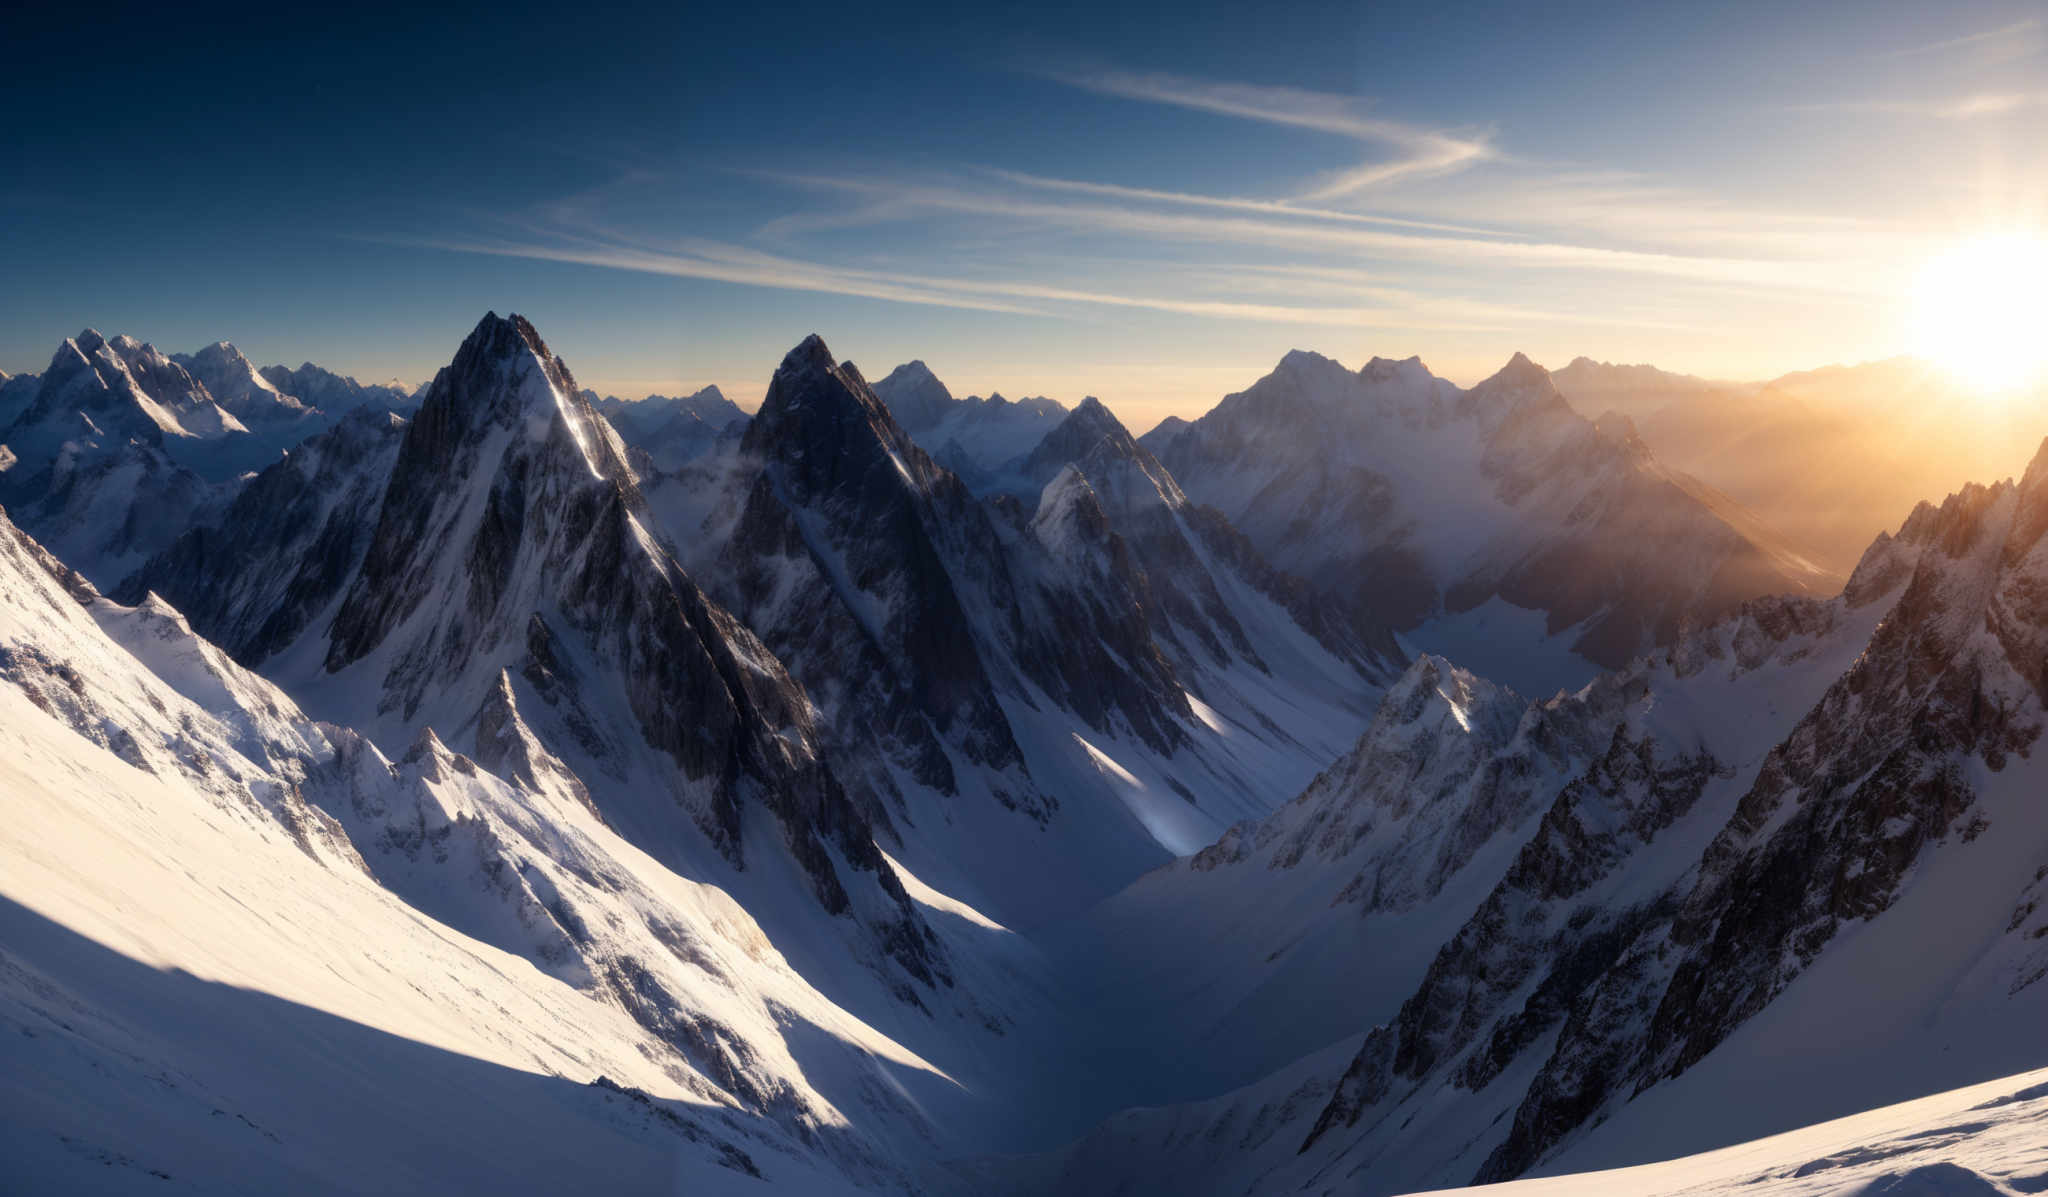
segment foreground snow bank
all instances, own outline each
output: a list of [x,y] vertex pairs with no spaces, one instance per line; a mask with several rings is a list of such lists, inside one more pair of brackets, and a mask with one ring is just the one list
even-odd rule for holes
[[1663,1194],[1711,1195],[1767,1192],[1776,1197],[1817,1197],[1836,1194],[1875,1197],[1991,1197],[2048,1192],[2048,1070],[2039,1070],[1874,1110],[1710,1152],[1655,1164],[1437,1192],[1507,1197],[1656,1197]]

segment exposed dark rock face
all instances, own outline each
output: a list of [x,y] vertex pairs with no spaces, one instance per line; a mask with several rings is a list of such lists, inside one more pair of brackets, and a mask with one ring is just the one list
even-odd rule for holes
[[[742,444],[743,455],[760,464],[720,563],[734,580],[735,604],[783,660],[815,690],[846,743],[875,739],[895,747],[921,783],[950,792],[956,784],[944,744],[953,742],[969,761],[998,770],[1022,768],[1022,755],[1004,718],[967,603],[980,600],[987,621],[1015,620],[1013,585],[987,512],[955,477],[938,466],[905,435],[855,370],[835,364],[821,339],[812,336],[785,357]],[[956,570],[981,593],[963,594],[955,580]]]
[[[1562,698],[1530,707],[1513,739],[1481,760],[1486,780],[1474,799],[1451,803],[1464,817],[1446,836],[1436,879],[1470,860],[1476,835],[1516,826],[1516,809],[1542,794],[1544,782],[1567,775],[1531,836],[1478,910],[1440,951],[1393,1024],[1375,1031],[1302,1146],[1305,1151],[1335,1126],[1349,1126],[1391,1093],[1405,1094],[1454,1064],[1450,1084],[1475,1091],[1484,1088],[1520,1053],[1560,1023],[1571,1001],[1604,973],[1647,916],[1641,908],[1612,909],[1590,897],[1598,884],[1695,803],[1716,769],[1711,759],[1692,754],[1663,759],[1651,739],[1630,734],[1625,719],[1647,696],[1640,682],[1601,683],[1582,700]],[[1605,734],[1604,752],[1592,739]]]
[[[1164,754],[1185,742],[1186,696],[1150,631],[1151,592],[1086,484],[1053,515],[1032,519],[1013,501],[984,502],[915,443],[860,375],[813,336],[785,357],[740,449],[752,467],[718,572],[733,579],[731,602],[820,701],[842,760],[886,758],[941,793],[957,790],[956,761],[986,771],[998,799],[1043,818],[1055,803],[1035,786],[1002,702],[1037,703],[1039,694],[1100,730],[1130,732]],[[869,774],[885,789],[884,769]]]

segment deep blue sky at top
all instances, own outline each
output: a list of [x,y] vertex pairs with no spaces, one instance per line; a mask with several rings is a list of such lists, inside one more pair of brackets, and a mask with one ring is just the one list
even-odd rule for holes
[[[587,383],[630,393],[717,381],[753,399],[782,350],[815,329],[874,373],[921,354],[960,390],[1091,390],[1143,404],[1205,406],[1297,344],[1345,358],[1418,351],[1464,382],[1517,349],[1653,358],[1702,372],[1747,373],[1883,352],[1885,255],[1961,233],[1985,213],[2034,219],[2048,90],[2042,4],[1961,5],[1077,4],[549,5],[98,9],[36,4],[0,17],[0,370],[40,370],[57,340],[87,324],[181,349],[228,337],[260,361],[313,359],[366,376],[426,377],[486,307],[528,313]],[[1748,263],[1711,271],[1443,257],[1429,246],[1325,245],[1299,232],[1355,224],[1202,208],[1185,196],[1299,203],[1333,172],[1414,153],[1403,132],[1451,134],[1486,148],[1475,160],[1316,200],[1310,207],[1477,228],[1476,238]],[[1130,93],[1132,77],[1200,94],[1236,85],[1340,102],[1397,128],[1389,143],[1335,136],[1297,121]],[[1012,175],[1165,192],[1160,202],[1055,190]],[[548,258],[610,256],[623,245],[642,261],[681,251],[683,273]],[[1279,227],[1120,225],[1103,208]],[[1777,280],[1816,272],[1831,280],[1789,320]],[[872,294],[901,279],[916,302]],[[1214,313],[1160,305],[1193,298]]]

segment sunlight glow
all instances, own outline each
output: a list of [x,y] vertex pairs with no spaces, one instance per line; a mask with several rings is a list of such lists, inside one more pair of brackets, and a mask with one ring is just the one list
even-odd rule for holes
[[1973,238],[1929,262],[1922,270],[1915,288],[1913,322],[1915,351],[1965,381],[1995,393],[2014,391],[2048,375],[2048,276],[2048,240],[2023,234]]

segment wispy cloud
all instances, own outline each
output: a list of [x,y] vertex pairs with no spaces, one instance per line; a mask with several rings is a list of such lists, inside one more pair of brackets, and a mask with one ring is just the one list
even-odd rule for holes
[[1070,86],[1104,94],[1330,134],[1367,144],[1391,147],[1401,155],[1387,161],[1367,163],[1331,174],[1301,197],[1306,202],[1320,202],[1400,179],[1455,171],[1494,156],[1489,136],[1436,130],[1365,114],[1351,97],[1293,88],[1201,80],[1166,74],[1103,70],[1054,73],[1051,77]]
[[984,170],[990,177],[1037,189],[1136,201],[1163,203],[1358,224],[1488,236],[1506,236],[1501,230],[1376,214],[1305,206],[1299,202],[1238,198],[1065,179],[992,168]]
[[[675,171],[641,170],[495,224],[496,234],[408,242],[442,250],[1037,319],[1101,319],[1106,311],[1147,312],[1236,324],[1463,333],[1588,326],[1705,334],[1734,298],[1796,296],[1799,303],[1867,303],[1879,280],[1855,261],[1896,257],[1897,238],[1851,219],[1741,208],[1634,173],[1518,158],[1496,151],[1489,133],[1443,132],[1373,115],[1348,96],[1115,71],[1060,75],[1061,82],[1093,92],[1332,135],[1340,163],[1370,145],[1383,157],[1296,185],[1290,198],[1219,195],[971,165],[897,173],[725,169],[753,180],[759,220],[703,237],[665,238],[660,214],[681,178]],[[1447,177],[1481,161],[1489,164],[1489,187]],[[1333,200],[1381,187],[1370,211]]]
[[2019,90],[2015,91],[1979,91],[1956,96],[1909,99],[1862,99],[1799,106],[1794,110],[1807,111],[1886,114],[1949,120],[1966,120],[1995,117],[2048,106],[2048,90]]
[[1893,245],[1908,233],[1895,223],[1837,211],[1818,212],[1734,204],[1721,197],[1627,170],[1550,167],[1521,171],[1506,185],[1470,189],[1450,183],[1407,190],[1404,199],[1448,220],[1525,230],[1542,230],[1550,238],[1583,238],[1598,243],[1657,248],[1689,255],[1785,261],[1808,261],[1858,255],[1884,244]]
[[673,249],[610,243],[590,238],[570,238],[560,242],[423,239],[399,243],[453,252],[551,261],[673,277],[697,278],[771,288],[861,297],[932,306],[1023,315],[1058,315],[1057,307],[1076,304],[1147,310],[1223,320],[1352,328],[1368,326],[1455,331],[1491,330],[1508,327],[1502,319],[1432,305],[1320,306],[1144,295],[1007,280],[989,280],[839,267],[763,253],[721,243],[694,241]]
[[1877,60],[1892,60],[1936,54],[1967,48],[1993,48],[2031,53],[2042,48],[2043,21],[2039,18],[2029,18],[2002,27],[1903,48],[1877,55]]
[[552,241],[429,239],[391,239],[394,243],[453,252],[548,261],[683,278],[695,278],[776,289],[834,294],[913,304],[1014,314],[1043,314],[1040,309],[987,296],[933,287],[872,272],[839,269],[711,242],[691,242],[680,248],[656,249],[584,239]]
[[1291,210],[1264,218],[1248,214],[1228,216],[1152,210],[1132,205],[1050,202],[953,185],[853,177],[787,175],[784,180],[935,211],[1001,218],[1082,233],[1135,235],[1153,239],[1210,245],[1229,244],[1287,249],[1308,253],[1345,252],[1360,258],[1397,258],[1441,264],[1472,264],[1662,275],[1699,281],[1804,290],[1828,289],[1833,285],[1792,262],[1626,249],[1516,237],[1494,239],[1342,226],[1318,220],[1296,220]]
[[1935,113],[1953,119],[1994,116],[2022,110],[2048,106],[2048,91],[1981,93],[1958,99]]

